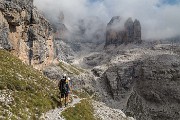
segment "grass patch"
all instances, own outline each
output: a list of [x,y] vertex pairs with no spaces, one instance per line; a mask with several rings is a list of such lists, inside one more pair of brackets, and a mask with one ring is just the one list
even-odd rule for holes
[[80,98],[89,98],[90,97],[88,93],[84,91],[80,91],[74,90],[72,92],[73,94],[78,96]]
[[70,64],[71,67],[79,71],[80,72],[84,73],[86,71],[83,69]]
[[25,65],[22,61],[12,55],[8,52],[3,50],[0,50],[0,92],[5,91],[6,91],[11,93],[10,97],[14,99],[11,103],[0,102],[0,112],[1,110],[0,116],[3,116],[7,118],[7,112],[5,111],[8,111],[13,114],[10,116],[8,115],[9,120],[10,119],[15,119],[15,115],[19,119],[39,119],[42,113],[54,108],[58,105],[58,89],[56,89],[56,87],[54,83],[53,83],[45,77],[38,71],[29,66]]
[[61,63],[60,61],[59,66],[63,71],[68,73],[69,74],[79,75],[84,72],[86,72],[84,70],[73,65],[62,62]]
[[60,61],[59,66],[64,72],[68,72],[70,74],[72,73],[68,70],[63,62],[61,62]]
[[93,112],[94,112],[93,107],[91,101],[92,100],[85,99],[84,100],[80,100],[82,101],[74,106],[76,107],[70,107],[68,108],[64,111],[63,111],[61,115],[67,120],[98,120],[94,117]]

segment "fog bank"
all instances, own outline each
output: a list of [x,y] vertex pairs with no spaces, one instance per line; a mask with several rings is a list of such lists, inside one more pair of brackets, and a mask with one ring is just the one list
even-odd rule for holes
[[[167,0],[34,0],[34,3],[37,8],[48,16],[50,20],[57,23],[59,14],[63,11],[65,18],[64,22],[66,25],[68,29],[73,30],[76,25],[79,21],[81,19],[87,19],[93,17],[98,17],[99,21],[97,26],[101,25],[102,24],[106,25],[110,20],[113,16],[120,16],[124,18],[132,17],[133,19],[137,18],[141,22],[142,30],[142,39],[162,39],[175,36],[180,35],[180,1],[178,0],[172,2],[173,0],[171,2]],[[93,26],[96,27],[96,25]]]

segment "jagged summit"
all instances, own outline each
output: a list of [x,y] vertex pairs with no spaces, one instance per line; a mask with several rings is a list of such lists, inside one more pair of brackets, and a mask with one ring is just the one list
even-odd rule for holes
[[140,23],[137,19],[133,22],[132,18],[128,18],[125,22],[126,23],[121,23],[122,21],[120,16],[116,16],[114,17],[113,17],[110,21],[107,26],[106,35],[106,41],[105,46],[107,46],[111,44],[118,45],[126,43],[124,44],[126,44],[134,42],[135,43],[140,43],[142,41],[141,38],[141,27]]
[[125,41],[126,43],[130,43],[134,41],[134,23],[132,19],[133,18],[128,18],[125,23],[125,25],[124,23],[126,33],[127,41]]
[[141,25],[139,20],[135,19],[134,24],[134,40],[138,42],[138,43],[142,42],[141,37]]
[[119,16],[116,16],[112,17],[112,18],[108,24],[109,25],[116,24],[120,22],[121,21],[121,17]]

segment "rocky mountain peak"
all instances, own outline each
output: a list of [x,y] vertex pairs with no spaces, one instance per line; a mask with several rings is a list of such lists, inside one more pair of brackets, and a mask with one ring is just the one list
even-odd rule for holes
[[141,38],[141,25],[139,20],[135,19],[134,24],[134,40],[139,43],[142,41]]
[[136,19],[135,18],[134,25],[139,25],[140,27],[140,21]]
[[127,40],[124,42],[128,43],[133,42],[134,38],[134,23],[132,19],[133,18],[128,18],[125,23],[126,24],[124,24],[127,37]]
[[114,17],[113,17],[110,21],[107,26],[106,37],[106,42],[105,46],[107,46],[111,44],[118,45],[122,44],[135,43],[140,43],[142,41],[141,38],[141,27],[140,23],[137,19],[133,22],[132,18],[128,18],[123,25],[123,23],[121,23],[121,17],[117,16],[116,16]]
[[121,17],[119,16],[116,16],[112,17],[112,18],[108,24],[109,25],[111,25],[119,23],[121,21]]
[[126,25],[124,26],[129,25],[133,24],[133,21],[131,17],[130,17],[126,20],[125,24]]

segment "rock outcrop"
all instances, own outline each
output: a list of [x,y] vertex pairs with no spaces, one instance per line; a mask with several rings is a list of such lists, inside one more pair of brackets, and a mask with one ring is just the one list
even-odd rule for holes
[[65,25],[64,23],[60,22],[58,23],[56,23],[56,27],[54,28],[55,30],[54,42],[55,54],[55,58],[57,58],[59,60],[68,61],[73,57],[73,53],[74,53],[69,44],[68,43],[68,30]]
[[180,57],[176,55],[160,55],[158,56],[152,57],[145,60],[136,68],[136,76],[135,74],[136,83],[134,87],[134,91],[128,101],[127,108],[127,113],[131,114],[132,116],[136,116],[136,119],[141,120],[178,120],[180,117],[180,112],[179,114],[180,108],[180,76]]
[[117,66],[115,66],[108,68],[108,69],[104,74],[103,76],[106,81],[108,87],[112,97],[114,98],[112,99],[119,100],[117,101],[122,100],[122,97],[124,97],[129,94],[132,88],[134,81],[133,77],[135,72],[134,67],[135,67],[135,63],[131,62],[127,63]]
[[103,103],[95,101],[91,102],[93,103],[93,107],[95,112],[94,111],[96,117],[102,120],[135,120],[134,118],[126,116],[121,110],[117,109],[113,109],[108,107]]
[[133,22],[132,18],[130,18],[124,23],[122,23],[122,21],[121,17],[117,16],[116,16],[114,17],[113,17],[109,23],[108,22],[106,33],[106,42],[105,46],[111,45],[112,44],[116,45],[132,43],[141,43],[142,39],[141,41],[141,27],[140,23],[137,19]]
[[121,64],[108,68],[101,78],[104,83],[106,87],[105,89],[109,96],[111,96],[114,100],[119,102],[116,104],[123,104],[120,106],[126,113],[126,115],[131,116],[138,120],[176,120],[180,118],[179,110],[180,106],[179,101],[180,103],[180,82],[179,84],[180,78],[180,57],[177,55],[161,54],[163,55],[150,56],[144,59],[125,63]]
[[141,26],[140,22],[136,19],[134,22],[134,41],[140,43],[142,42],[141,37]]
[[53,41],[53,35],[51,26],[47,20],[40,14],[38,12],[34,7],[33,4],[33,0],[25,0],[21,1],[17,0],[1,0],[0,3],[0,19],[1,17],[0,26],[0,48],[5,49],[11,51],[14,55],[18,56],[21,60],[28,64],[32,65],[38,69],[42,67],[51,63],[54,57],[53,52],[54,54]]

